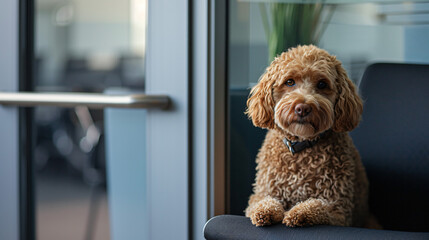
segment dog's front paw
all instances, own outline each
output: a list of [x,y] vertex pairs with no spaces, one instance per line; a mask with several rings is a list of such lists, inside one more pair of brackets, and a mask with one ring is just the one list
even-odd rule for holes
[[329,219],[327,218],[326,213],[324,207],[324,202],[317,199],[310,199],[305,201],[294,206],[294,207],[284,214],[284,217],[282,223],[290,227],[296,227],[309,226],[319,224],[325,224],[329,223]]
[[271,225],[271,224],[280,222],[283,218],[284,214],[284,210],[282,205],[276,200],[272,198],[266,198],[257,203],[253,208],[252,214],[250,216],[253,225],[260,226]]
[[261,226],[270,225],[274,223],[280,222],[282,219],[283,213],[276,212],[268,209],[263,209],[265,210],[256,211],[250,216],[252,223],[256,226]]
[[304,211],[289,211],[287,212],[286,212],[282,222],[284,224],[287,226],[292,227],[299,227],[312,225],[314,224],[310,216]]

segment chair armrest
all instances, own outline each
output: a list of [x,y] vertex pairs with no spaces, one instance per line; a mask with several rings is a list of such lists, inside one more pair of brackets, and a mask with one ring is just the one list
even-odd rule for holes
[[377,230],[361,228],[332,226],[319,226],[292,228],[287,227],[282,224],[277,224],[272,226],[256,227],[250,223],[250,219],[243,216],[226,215],[222,215],[211,218],[206,224],[204,228],[204,237],[208,240],[266,240],[286,239],[290,240],[299,239],[393,239],[429,239],[429,233],[417,232],[407,232],[384,230]]

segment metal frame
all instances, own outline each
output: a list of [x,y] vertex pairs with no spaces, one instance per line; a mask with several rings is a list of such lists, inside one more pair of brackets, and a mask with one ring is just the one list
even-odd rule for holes
[[188,0],[159,0],[148,2],[148,16],[146,68],[146,94],[167,94],[172,100],[172,105],[169,111],[148,110],[146,127],[147,139],[148,199],[149,239],[190,239],[191,210],[189,206],[190,184],[191,179],[189,165],[191,155],[189,151],[190,147],[190,124],[189,114],[191,110],[189,101],[191,92],[190,88],[189,61],[189,30],[188,19],[190,8]]
[[[0,164],[1,162],[0,172],[0,239],[19,239],[20,235],[19,230],[19,189],[18,140],[19,133],[18,128],[18,109],[10,109],[0,108],[0,117],[1,121],[0,128],[0,132],[3,137],[0,146]],[[0,72],[2,77],[0,79],[0,86],[1,90],[14,91],[18,90],[18,19],[18,1],[12,0],[7,0],[2,2],[0,10],[0,32],[2,33],[0,36]]]
[[191,200],[192,208],[192,225],[193,229],[191,229],[192,239],[204,239],[202,230],[207,220],[212,216],[209,210],[212,202],[210,196],[210,165],[211,137],[210,125],[212,121],[210,117],[210,102],[209,47],[209,17],[210,1],[192,0],[192,18],[190,21],[192,30],[191,37],[191,64],[192,68],[190,72],[192,84],[192,121],[190,125],[192,133],[192,147],[191,151],[192,155],[191,169],[192,175],[192,196]]
[[213,216],[227,213],[228,209],[227,199],[227,166],[226,161],[227,157],[227,121],[228,117],[227,84],[227,12],[227,1],[220,1],[212,0],[210,8],[210,71],[210,118],[211,122],[210,127],[210,145],[210,194],[211,192],[210,216]]
[[227,171],[226,167],[227,145],[227,119],[228,115],[227,96],[227,9],[227,0],[210,0],[206,1],[192,0],[193,4],[192,19],[192,69],[191,73],[192,79],[192,122],[191,126],[192,132],[192,189],[193,193],[192,202],[193,206],[192,211],[193,239],[204,239],[202,230],[206,221],[213,216],[227,213]]
[[[19,136],[18,140],[19,152],[19,202],[20,222],[19,226],[20,230],[20,239],[30,240],[35,239],[36,232],[35,227],[35,205],[34,172],[33,154],[34,146],[33,138],[34,130],[34,124],[33,120],[34,112],[34,108],[19,108]],[[18,52],[19,72],[18,81],[19,91],[34,91],[33,82],[34,65],[33,61],[34,57],[34,0],[19,0],[18,18],[19,40],[18,38],[19,48]]]

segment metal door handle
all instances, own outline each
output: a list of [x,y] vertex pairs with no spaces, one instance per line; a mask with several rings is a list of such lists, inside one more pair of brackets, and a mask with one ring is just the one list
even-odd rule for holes
[[141,94],[119,95],[113,95],[93,93],[63,93],[56,92],[48,93],[26,92],[11,93],[7,92],[0,92],[0,105],[6,105],[27,107],[42,106],[50,106],[67,107],[86,106],[89,108],[105,108],[109,107],[120,108],[153,108],[166,109],[169,105],[169,97],[164,95],[149,95]]

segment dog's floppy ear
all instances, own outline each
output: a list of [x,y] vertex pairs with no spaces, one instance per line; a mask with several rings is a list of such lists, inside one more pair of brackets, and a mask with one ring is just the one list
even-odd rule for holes
[[335,120],[333,130],[337,132],[344,132],[353,130],[358,124],[360,120],[363,109],[362,101],[357,92],[355,86],[350,79],[349,79],[345,70],[342,66],[340,62],[336,59],[337,83],[337,88],[338,94],[337,99],[334,110],[335,112]]
[[274,128],[274,102],[272,94],[272,82],[274,82],[269,79],[269,75],[266,71],[259,81],[257,85],[253,87],[250,93],[249,97],[247,101],[247,109],[246,113],[248,117],[252,119],[253,124],[258,127],[271,129]]

